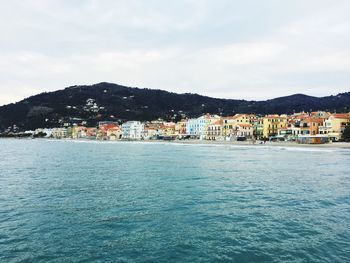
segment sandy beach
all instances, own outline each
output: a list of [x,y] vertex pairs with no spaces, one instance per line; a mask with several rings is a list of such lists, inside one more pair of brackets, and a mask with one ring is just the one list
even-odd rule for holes
[[[251,141],[220,141],[198,140],[175,140],[171,141],[157,140],[137,140],[133,141],[123,140],[117,140],[113,141],[84,139],[68,139],[70,138],[63,139],[41,138],[36,138],[35,140],[63,141],[91,142],[104,143],[108,142],[119,143],[128,143],[128,142],[132,143],[136,142],[141,143],[160,143],[179,144],[190,145],[194,144],[199,145],[226,145],[247,146],[262,147],[266,146],[277,147],[302,147],[325,148],[339,148],[350,149],[350,142],[332,142],[325,144],[301,144],[294,142],[272,142],[268,141],[265,143],[262,141],[257,141],[254,143]],[[0,138],[3,140],[30,140],[27,138]]]
[[200,144],[223,145],[229,145],[250,146],[254,146],[258,147],[267,146],[273,146],[284,147],[282,146],[291,147],[310,147],[333,148],[346,148],[350,149],[350,143],[344,142],[333,142],[325,144],[300,144],[293,142],[269,142],[269,141],[265,143],[258,141],[257,140],[254,144],[252,141],[245,141],[241,142],[235,141],[217,141],[195,140],[184,140],[166,141],[146,140],[143,142],[166,142],[170,143],[191,144]]

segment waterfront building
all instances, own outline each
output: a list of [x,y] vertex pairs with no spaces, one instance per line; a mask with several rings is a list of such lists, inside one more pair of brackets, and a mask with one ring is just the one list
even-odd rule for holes
[[233,116],[224,117],[223,120],[223,136],[224,136],[226,140],[230,140],[233,137],[237,137],[237,129],[239,129],[240,128],[236,126],[239,124],[251,124],[255,118],[255,116],[254,115],[246,114],[237,114]]
[[107,140],[108,138],[108,131],[110,130],[114,130],[109,133],[109,134],[116,133],[113,137],[116,136],[118,136],[120,129],[119,125],[115,123],[111,122],[105,122],[101,124],[99,124],[99,128],[97,134],[97,139],[103,140]]
[[129,140],[137,140],[144,139],[144,124],[139,121],[129,121],[127,122],[122,124],[122,139]]
[[83,126],[74,126],[72,129],[72,133],[71,137],[74,139],[85,138],[87,137],[87,128]]
[[162,131],[163,129],[163,135],[166,136],[174,136],[175,134],[175,126],[176,126],[174,122],[164,122],[161,126]]
[[191,136],[193,137],[197,137],[198,133],[199,133],[198,130],[198,120],[193,118],[189,119],[188,118],[186,125],[186,134]]
[[220,120],[220,116],[216,115],[213,115],[207,114],[195,119],[189,119],[187,122],[186,127],[186,131],[187,135],[191,135],[191,136],[202,140],[205,139],[206,135],[206,129],[208,125]]
[[240,137],[251,138],[253,137],[254,131],[253,125],[249,123],[237,123],[235,127],[235,134],[236,138]]
[[53,128],[52,131],[51,136],[56,139],[60,139],[67,138],[67,128]]
[[278,133],[276,137],[276,139],[286,141],[292,141],[296,139],[297,137],[297,135],[295,135],[295,132],[299,133],[298,132],[300,131],[296,131],[294,130],[295,128],[293,127],[285,127],[287,128],[282,128],[278,129]]
[[122,132],[120,126],[115,126],[117,127],[114,127],[107,129],[106,134],[107,139],[110,140],[117,140],[121,139],[122,136]]
[[97,130],[98,132],[97,128],[93,127],[88,127],[90,128],[86,128],[86,138],[89,139],[96,139],[97,135]]
[[263,118],[261,117],[256,116],[251,119],[251,123],[253,127],[253,137],[256,139],[262,139],[263,137]]
[[208,140],[224,140],[223,131],[223,121],[222,119],[208,125],[206,131],[206,135],[205,139]]
[[144,131],[144,135],[143,133],[144,138],[148,140],[157,139],[159,135],[159,131],[158,129],[151,126],[146,126],[145,124]]
[[49,128],[38,128],[37,130],[36,128],[33,134],[34,135],[42,134],[46,134],[45,137],[47,138],[52,137],[52,133],[53,129]]
[[287,116],[285,115],[266,115],[263,119],[263,136],[264,138],[268,138],[272,136],[276,136],[278,133],[278,129],[286,128],[287,126]]
[[314,135],[319,134],[319,127],[323,125],[324,119],[322,118],[314,117],[310,117],[305,119],[304,119],[300,122],[300,126],[304,132],[301,133],[304,134]]
[[176,134],[180,137],[185,136],[186,134],[186,125],[187,121],[186,120],[182,120],[178,122],[175,125],[175,134]]
[[324,120],[323,125],[319,127],[319,133],[322,134],[327,134],[330,139],[334,141],[338,141],[341,137],[342,133],[344,130],[346,126],[350,121],[350,117],[349,114],[343,113],[341,114],[331,114],[328,119]]

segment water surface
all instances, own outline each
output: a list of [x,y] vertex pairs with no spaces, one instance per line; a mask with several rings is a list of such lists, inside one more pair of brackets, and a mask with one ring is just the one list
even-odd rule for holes
[[223,145],[186,145],[163,143],[107,143],[37,140],[0,140],[0,262],[350,262],[350,150],[339,149],[235,146]]

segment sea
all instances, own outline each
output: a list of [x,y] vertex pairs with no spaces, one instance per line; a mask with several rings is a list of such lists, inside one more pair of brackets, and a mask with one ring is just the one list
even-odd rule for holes
[[0,144],[0,262],[333,262],[350,262],[350,150],[334,148],[253,146],[134,142],[108,142],[36,139],[1,139]]

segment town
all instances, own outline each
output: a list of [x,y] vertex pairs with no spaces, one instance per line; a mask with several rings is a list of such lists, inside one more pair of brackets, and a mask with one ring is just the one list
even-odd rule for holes
[[61,139],[68,138],[73,139],[114,140],[189,140],[230,141],[250,141],[254,143],[258,140],[262,142],[271,141],[287,141],[305,144],[322,144],[330,142],[335,142],[344,140],[344,131],[350,128],[350,113],[331,113],[323,111],[307,113],[303,112],[290,115],[270,115],[262,116],[251,114],[236,114],[233,116],[222,117],[218,115],[206,114],[197,118],[186,119],[176,122],[168,122],[160,119],[146,122],[134,121],[128,121],[121,124],[113,121],[100,121],[97,127],[88,127],[84,126],[84,122],[78,123],[63,123],[62,127],[52,128],[39,128],[33,131],[15,132],[17,127],[10,127],[12,132],[6,132],[1,135],[4,137],[28,137],[37,138],[39,137]]

